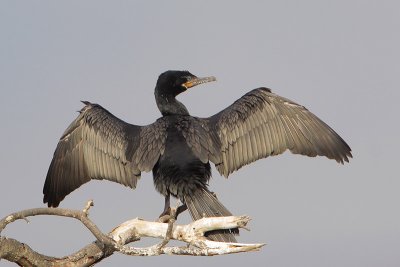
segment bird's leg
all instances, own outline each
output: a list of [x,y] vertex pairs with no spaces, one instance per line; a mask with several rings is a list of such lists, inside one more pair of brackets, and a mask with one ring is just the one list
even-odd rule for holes
[[183,204],[179,206],[176,211],[176,215],[175,219],[177,219],[178,215],[183,212],[187,210],[187,205],[185,204]]
[[170,194],[167,194],[165,197],[164,211],[163,212],[161,215],[164,215],[168,214],[169,216],[171,208],[170,207]]
[[[166,223],[171,219],[171,215],[172,211],[170,207],[170,194],[167,194],[165,197],[165,203],[163,212],[160,215],[158,221],[161,222]],[[174,218],[176,220],[178,216],[178,215],[187,210],[187,206],[186,204],[182,204],[176,208],[176,212]]]
[[[165,205],[164,210],[160,215],[158,221],[161,222],[166,223],[171,219],[171,215],[172,211],[170,207],[170,195],[167,195],[165,198]],[[187,210],[187,205],[185,204],[181,204],[183,205],[178,206],[175,213],[174,218],[176,220],[179,214]]]
[[170,204],[170,194],[167,194],[165,197],[165,203],[163,212],[160,215],[158,221],[160,222],[164,222],[164,223],[169,221],[171,211]]

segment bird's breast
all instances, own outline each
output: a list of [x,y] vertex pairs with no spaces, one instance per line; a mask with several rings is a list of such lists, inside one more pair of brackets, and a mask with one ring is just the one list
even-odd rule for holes
[[210,163],[204,163],[197,157],[188,144],[185,138],[186,131],[190,131],[190,123],[178,119],[178,120],[171,121],[167,131],[167,136],[164,153],[160,157],[153,169],[154,184],[159,192],[164,195],[171,194],[177,197],[181,198],[184,194],[188,194],[197,188],[206,186],[211,175]]

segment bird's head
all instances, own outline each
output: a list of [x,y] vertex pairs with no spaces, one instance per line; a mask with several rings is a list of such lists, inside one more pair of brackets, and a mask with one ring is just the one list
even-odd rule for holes
[[190,88],[203,83],[214,81],[216,81],[216,77],[204,77],[200,78],[192,74],[188,71],[178,71],[170,70],[165,72],[160,75],[157,81],[156,90],[156,94],[158,90],[158,94],[166,96],[171,96],[175,97],[179,94],[185,91]]
[[174,71],[170,70],[161,74],[158,79],[155,90],[155,96],[157,105],[160,111],[164,116],[173,115],[188,115],[189,113],[186,107],[174,97],[190,88],[200,84],[213,81],[217,79],[214,77],[206,77],[200,78],[194,75],[187,71]]

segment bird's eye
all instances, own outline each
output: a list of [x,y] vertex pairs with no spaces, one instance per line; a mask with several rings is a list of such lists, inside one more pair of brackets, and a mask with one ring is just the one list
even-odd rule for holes
[[192,76],[185,76],[184,78],[184,82],[187,82],[193,78]]
[[176,80],[174,85],[177,86],[181,86],[185,83],[190,80],[190,77],[186,76],[184,77],[183,77],[179,79]]
[[179,79],[174,82],[174,87],[178,87],[182,86],[182,84],[186,81],[182,79],[183,80]]

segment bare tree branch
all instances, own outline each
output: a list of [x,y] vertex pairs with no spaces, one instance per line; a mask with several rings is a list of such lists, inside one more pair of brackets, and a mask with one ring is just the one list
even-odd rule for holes
[[[179,255],[208,256],[259,250],[264,244],[253,244],[227,243],[211,241],[204,237],[204,233],[212,230],[238,228],[245,228],[250,219],[246,216],[236,216],[203,218],[186,225],[174,225],[176,209],[172,209],[169,222],[165,223],[145,221],[137,218],[123,223],[114,229],[107,235],[101,232],[98,228],[88,217],[88,212],[94,201],[89,201],[82,211],[57,208],[41,208],[25,210],[11,214],[0,220],[0,259],[5,259],[16,263],[21,266],[90,266],[111,255],[116,251],[127,255],[138,256],[152,256],[164,254]],[[74,218],[80,221],[90,230],[97,240],[69,256],[58,258],[43,255],[33,250],[27,245],[13,239],[1,236],[1,232],[9,224],[17,220],[38,215],[50,215]],[[144,248],[139,248],[126,245],[138,240],[142,237],[151,237],[163,239],[160,243]],[[170,239],[179,240],[188,244],[190,246],[178,247],[166,247]]]

